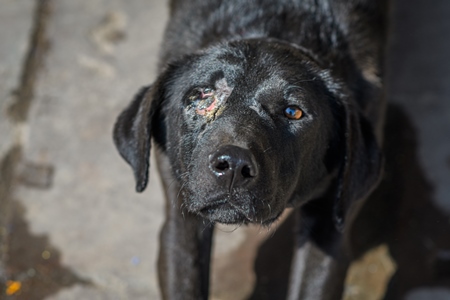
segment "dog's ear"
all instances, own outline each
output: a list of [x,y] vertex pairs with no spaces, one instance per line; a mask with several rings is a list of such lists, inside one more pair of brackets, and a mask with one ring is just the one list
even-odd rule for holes
[[361,199],[365,198],[377,184],[381,173],[382,159],[380,150],[372,127],[368,120],[359,113],[346,104],[345,144],[344,159],[339,172],[337,187],[336,200],[334,210],[334,219],[336,227],[339,231],[343,231],[345,221],[352,204]]
[[136,191],[141,192],[146,188],[148,181],[149,163],[151,144],[152,126],[155,116],[158,112],[165,97],[165,87],[170,77],[173,72],[173,68],[169,67],[158,78],[152,85],[144,87],[137,93],[133,100],[129,105],[119,116],[115,124],[113,134],[114,142],[121,156],[129,163],[133,170],[136,183]]
[[154,98],[155,94],[155,85],[151,85],[142,88],[136,95],[130,104],[119,116],[115,124],[113,135],[114,142],[120,154],[128,163],[133,169],[136,182],[136,191],[141,192],[145,189],[148,179],[149,160],[151,144],[151,126],[152,120],[158,105],[159,100]]

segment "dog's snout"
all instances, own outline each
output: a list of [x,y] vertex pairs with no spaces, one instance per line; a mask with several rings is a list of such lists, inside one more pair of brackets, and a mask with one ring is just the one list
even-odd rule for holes
[[223,185],[225,187],[229,188],[242,186],[248,183],[258,175],[258,168],[252,153],[247,149],[232,145],[228,145],[220,148],[209,156],[209,167],[219,184]]

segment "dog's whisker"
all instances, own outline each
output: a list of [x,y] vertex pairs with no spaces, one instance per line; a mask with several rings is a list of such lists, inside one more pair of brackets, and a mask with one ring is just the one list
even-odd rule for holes
[[180,200],[179,199],[180,194],[182,191],[184,187],[187,183],[186,181],[185,183],[183,183],[178,192],[176,197],[176,201]]
[[180,209],[183,213],[186,209],[187,211],[187,205],[184,201],[180,206]]
[[263,150],[263,153],[265,153],[273,148],[274,147],[268,147],[267,149]]
[[207,219],[203,218],[202,222],[204,226],[202,230],[201,229],[201,234],[203,234],[205,230],[211,227],[214,227],[214,223]]

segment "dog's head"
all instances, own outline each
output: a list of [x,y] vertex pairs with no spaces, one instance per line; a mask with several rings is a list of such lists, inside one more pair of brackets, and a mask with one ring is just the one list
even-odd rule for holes
[[340,221],[348,205],[355,199],[364,197],[378,178],[380,161],[375,139],[370,125],[348,101],[351,96],[338,80],[334,79],[315,57],[300,47],[276,41],[248,40],[227,43],[185,57],[169,65],[152,86],[143,88],[126,110],[119,117],[114,129],[114,140],[121,154],[134,170],[138,191],[142,191],[147,185],[151,135],[169,158],[173,175],[180,184],[185,208],[213,221],[228,223],[257,222],[265,225],[277,218],[286,207],[303,203],[320,196],[328,189],[334,188],[336,197],[336,219]]

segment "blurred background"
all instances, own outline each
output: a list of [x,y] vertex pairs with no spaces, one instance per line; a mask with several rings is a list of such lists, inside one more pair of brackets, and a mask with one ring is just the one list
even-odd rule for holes
[[[85,299],[159,299],[155,264],[158,250],[158,235],[163,219],[163,199],[158,176],[152,167],[150,185],[143,194],[135,194],[132,171],[119,156],[112,143],[111,132],[116,117],[139,88],[155,80],[158,52],[168,13],[167,2],[154,0],[0,0],[0,299],[54,300]],[[345,299],[450,299],[450,2],[446,0],[393,0],[386,68],[386,93],[388,101],[386,124],[386,168],[384,180],[363,209],[364,214],[356,222],[349,241],[353,248],[355,261],[346,279]],[[269,229],[254,227],[237,228],[220,226],[216,231],[212,268],[211,299],[283,299],[292,246],[290,217]]]

